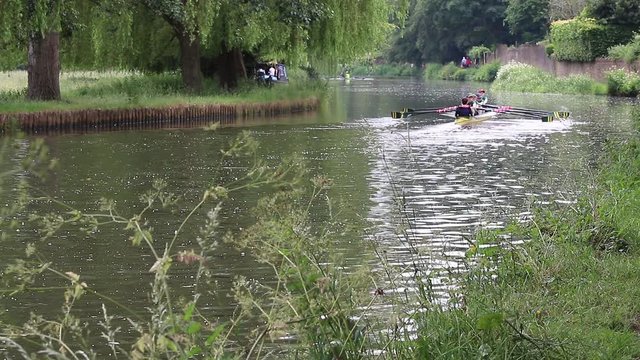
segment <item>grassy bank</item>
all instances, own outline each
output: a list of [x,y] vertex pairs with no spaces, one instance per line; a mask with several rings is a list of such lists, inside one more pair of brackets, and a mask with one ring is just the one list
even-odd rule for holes
[[619,69],[613,69],[607,73],[607,83],[601,83],[582,75],[574,75],[566,77],[556,77],[549,73],[526,64],[512,62],[501,67],[491,88],[497,90],[524,92],[547,93],[580,94],[608,95],[636,97],[640,92],[640,75]]
[[205,91],[197,96],[184,93],[180,76],[176,74],[146,75],[135,73],[111,72],[63,72],[60,80],[62,100],[57,102],[25,101],[27,76],[25,71],[0,72],[0,113],[31,112],[49,110],[112,109],[150,107],[159,107],[177,105],[231,104],[244,103],[264,103],[283,100],[303,99],[310,97],[316,97],[324,91],[324,87],[321,83],[308,80],[302,76],[286,85],[269,88],[257,87],[251,82],[243,83],[233,94],[220,88],[212,81],[205,82]]
[[[602,171],[592,184],[584,184],[582,195],[576,203],[569,206],[539,208],[530,224],[513,224],[503,232],[480,234],[478,242],[468,254],[478,260],[465,282],[458,309],[448,312],[428,312],[420,319],[423,326],[419,349],[434,358],[510,358],[527,359],[554,358],[577,359],[637,359],[640,355],[640,271],[640,221],[637,216],[640,205],[640,136],[636,133],[629,142],[615,149],[601,166]],[[636,125],[640,129],[640,111],[633,114]],[[523,246],[509,244],[522,240],[527,243]]]
[[499,62],[494,62],[482,65],[478,67],[462,68],[452,62],[445,65],[432,63],[426,65],[423,74],[424,79],[439,80],[477,81],[486,82],[490,82],[494,80],[500,67]]

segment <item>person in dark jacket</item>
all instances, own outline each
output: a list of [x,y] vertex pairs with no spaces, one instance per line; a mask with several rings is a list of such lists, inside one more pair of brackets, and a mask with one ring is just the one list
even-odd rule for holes
[[471,117],[473,114],[472,109],[469,105],[468,103],[469,99],[465,97],[461,99],[461,104],[456,108],[455,113],[455,118],[466,117]]

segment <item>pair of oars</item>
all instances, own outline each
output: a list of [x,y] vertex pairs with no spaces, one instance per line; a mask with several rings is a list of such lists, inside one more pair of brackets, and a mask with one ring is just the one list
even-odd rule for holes
[[540,118],[544,122],[548,122],[553,121],[554,118],[558,118],[562,119],[570,117],[570,112],[558,111],[554,112],[534,109],[530,109],[517,107],[507,106],[500,106],[496,105],[486,104],[484,107],[500,113],[508,113],[521,116],[528,117]]
[[397,111],[391,112],[392,119],[396,119],[405,118],[414,115],[434,113],[441,113],[455,111],[458,106],[449,106],[451,107],[437,108],[423,108],[417,109],[405,108],[401,111]]

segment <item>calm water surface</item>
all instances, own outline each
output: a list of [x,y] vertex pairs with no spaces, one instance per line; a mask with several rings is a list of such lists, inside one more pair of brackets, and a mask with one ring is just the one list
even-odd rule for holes
[[[260,142],[260,154],[273,164],[292,154],[300,155],[315,173],[328,175],[336,183],[329,196],[346,205],[343,219],[367,230],[367,238],[386,250],[391,263],[402,268],[418,257],[436,268],[456,268],[474,231],[481,227],[500,227],[508,218],[527,215],[531,202],[570,201],[575,196],[572,178],[588,175],[597,161],[606,138],[619,138],[631,129],[628,118],[631,102],[619,99],[552,95],[490,94],[491,103],[572,112],[571,119],[549,123],[522,119],[497,119],[465,129],[453,124],[449,118],[433,114],[395,121],[388,115],[405,107],[451,106],[467,93],[476,89],[477,84],[396,80],[353,80],[350,84],[332,83],[332,99],[320,114],[281,119],[270,124],[246,127]],[[155,211],[152,222],[158,245],[169,241],[180,220],[197,201],[206,187],[214,184],[217,173],[224,179],[233,179],[243,171],[242,164],[219,163],[220,149],[244,129],[232,128],[212,132],[199,129],[176,129],[48,136],[45,141],[61,164],[38,190],[83,211],[96,211],[99,198],[114,199],[122,215],[130,216],[141,209],[140,194],[149,189],[154,179],[165,179],[171,189],[187,202],[176,212]],[[141,312],[153,277],[147,271],[154,261],[146,249],[131,246],[127,232],[106,228],[93,235],[82,235],[64,227],[55,237],[40,241],[38,246],[56,269],[75,272],[99,291]],[[249,253],[238,252],[222,243],[210,263],[217,282],[200,304],[222,320],[229,317],[233,308],[227,295],[236,275],[267,282],[271,271],[253,262]],[[49,293],[37,293],[4,302],[5,316],[23,318],[31,311],[58,311],[62,296]],[[236,230],[250,225],[249,209],[261,194],[248,191],[231,197],[223,214],[223,229]],[[28,226],[1,243],[0,264],[23,251],[24,244],[41,236]],[[338,248],[354,267],[360,264],[364,248],[346,235]],[[101,300],[88,296],[80,306],[88,317],[98,317]],[[178,268],[174,279],[178,284],[190,282],[191,271]],[[397,236],[397,224],[402,217],[410,223],[407,236]],[[180,245],[187,249],[192,243],[186,235]],[[411,283],[387,292],[411,290]],[[43,280],[42,285],[56,286],[56,280]],[[46,210],[51,204],[42,202],[37,209]],[[22,153],[18,151],[14,156],[17,161]],[[399,209],[398,198],[405,200]],[[445,285],[436,282],[436,290]],[[186,231],[193,235],[197,228]]]

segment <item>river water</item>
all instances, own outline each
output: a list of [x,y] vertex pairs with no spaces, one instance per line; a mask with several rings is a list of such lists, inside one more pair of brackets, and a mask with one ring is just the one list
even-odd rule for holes
[[[173,129],[45,136],[44,140],[59,165],[32,195],[46,195],[81,211],[97,211],[99,198],[112,198],[123,216],[130,217],[142,208],[138,197],[149,188],[155,179],[165,179],[170,190],[181,196],[185,205],[176,211],[152,213],[156,244],[168,242],[178,224],[207,187],[220,178],[233,179],[242,170],[238,164],[219,162],[221,149],[243,130],[249,130],[260,143],[259,153],[272,164],[294,153],[302,157],[313,173],[326,175],[335,182],[328,195],[344,204],[344,220],[366,230],[366,238],[385,250],[392,266],[403,267],[419,257],[435,269],[451,269],[459,266],[475,230],[501,226],[510,218],[527,216],[531,203],[572,201],[576,194],[575,178],[590,176],[607,139],[623,137],[631,128],[628,115],[632,104],[630,100],[601,97],[530,94],[488,93],[491,103],[550,110],[572,111],[570,119],[545,123],[538,120],[497,118],[475,126],[463,128],[453,124],[450,118],[439,115],[424,115],[395,121],[389,113],[406,107],[415,108],[453,105],[482,84],[401,80],[354,80],[330,84],[332,97],[320,113],[273,120],[266,124],[209,131],[198,129]],[[44,240],[26,221],[24,227],[2,240],[1,264],[23,253],[27,242],[35,242],[44,259],[57,269],[77,273],[96,290],[138,311],[144,311],[152,278],[148,271],[155,260],[144,247],[133,247],[125,231],[108,227],[87,235],[64,226],[56,235]],[[209,263],[217,281],[200,305],[221,320],[230,317],[234,309],[228,294],[237,275],[260,281],[268,279],[271,270],[251,260],[251,254],[220,245]],[[24,319],[31,310],[49,314],[58,312],[63,296],[53,291],[35,292],[3,300],[2,308],[7,318]],[[249,210],[261,194],[247,190],[230,198],[222,220],[222,229],[233,230],[250,226]],[[363,247],[345,237],[338,247],[351,266],[357,267],[362,258]],[[88,296],[78,307],[89,318],[99,318],[101,299]],[[44,200],[30,209],[44,212],[60,208]],[[190,283],[191,272],[177,270],[174,281]],[[398,222],[408,222],[408,232],[398,236]],[[18,148],[8,156],[18,162],[25,152]],[[38,284],[45,286],[63,285],[59,281],[42,279]],[[409,281],[401,287],[385,289],[388,293],[411,289]],[[3,204],[15,200],[8,191],[2,192]],[[445,297],[444,281],[433,285]]]

